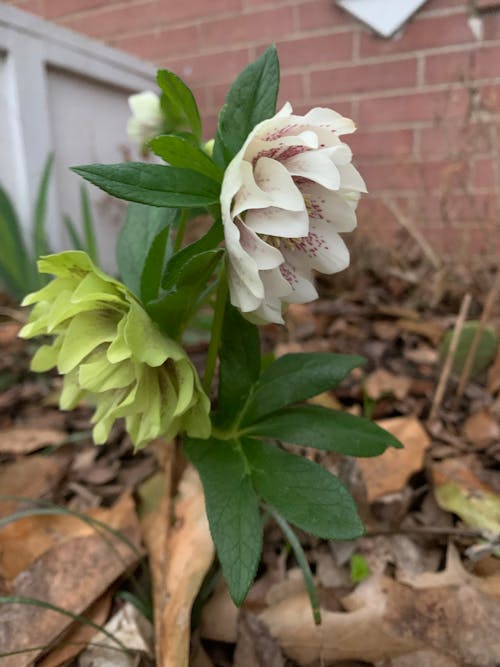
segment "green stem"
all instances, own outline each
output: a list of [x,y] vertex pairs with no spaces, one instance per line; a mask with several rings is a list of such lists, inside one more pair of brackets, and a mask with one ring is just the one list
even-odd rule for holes
[[314,622],[317,626],[321,624],[321,615],[319,602],[310,567],[303,549],[296,535],[286,520],[271,506],[265,504],[264,507],[266,512],[271,515],[279,526],[289,543],[293,551],[302,572],[307,591],[310,599],[313,615]]
[[219,350],[223,321],[228,289],[226,275],[226,270],[224,266],[221,272],[218,285],[211,333],[211,337],[207,354],[203,384],[204,391],[209,395],[212,382],[215,371],[216,363]]

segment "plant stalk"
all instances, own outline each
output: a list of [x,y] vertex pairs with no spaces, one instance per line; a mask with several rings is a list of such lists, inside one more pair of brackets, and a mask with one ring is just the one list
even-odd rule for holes
[[216,297],[216,302],[214,308],[214,314],[210,341],[208,349],[204,376],[202,384],[206,394],[209,395],[212,382],[215,371],[217,358],[219,350],[224,316],[224,313],[227,297],[228,290],[225,265],[220,274]]

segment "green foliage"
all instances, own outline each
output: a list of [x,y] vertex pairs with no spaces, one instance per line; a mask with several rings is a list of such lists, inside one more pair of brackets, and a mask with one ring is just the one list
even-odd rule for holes
[[96,265],[99,265],[99,257],[96,237],[95,234],[95,223],[93,217],[89,198],[87,190],[83,184],[81,184],[80,191],[80,203],[83,232],[83,236],[80,235],[69,215],[64,217],[64,223],[69,235],[73,249],[85,251]]
[[204,175],[190,169],[135,162],[107,165],[96,164],[73,167],[73,171],[111,195],[125,200],[159,207],[176,208],[206,206],[217,204],[219,200],[220,184]]
[[257,327],[245,320],[238,310],[228,303],[226,306],[222,331],[220,353],[219,389],[218,400],[219,408],[215,420],[219,427],[228,426],[236,419],[259,378],[261,362],[260,357],[260,339]]
[[175,226],[180,214],[177,209],[151,207],[142,204],[132,203],[128,207],[125,222],[118,239],[116,249],[116,256],[118,268],[123,281],[127,287],[146,303],[156,298],[159,290],[164,265],[167,242],[171,229]]
[[162,109],[167,119],[168,126],[178,129],[185,127],[189,128],[199,144],[201,140],[202,129],[200,116],[197,104],[191,91],[185,83],[175,74],[168,70],[159,70],[157,73],[157,83],[162,91],[161,102]]
[[334,387],[349,374],[351,370],[362,365],[365,361],[362,357],[355,355],[340,355],[329,353],[318,352],[312,353],[286,354],[269,365],[264,372],[246,409],[243,421],[244,424],[252,423],[273,412],[289,404],[308,399]]
[[187,139],[178,135],[161,135],[149,141],[149,146],[154,153],[171,165],[177,167],[190,169],[206,176],[218,182],[222,182],[223,172],[202,149],[194,145]]
[[275,47],[269,47],[262,56],[243,70],[231,87],[227,95],[225,103],[220,112],[214,150],[214,161],[224,168],[238,152],[253,129],[258,123],[275,115],[280,76],[278,56]]
[[272,414],[246,429],[248,434],[280,439],[289,443],[311,447],[358,457],[372,457],[382,454],[388,446],[400,448],[401,444],[394,436],[367,419],[355,416],[345,412],[331,410],[321,406],[311,405],[301,405],[286,408]]
[[[488,367],[495,357],[496,352],[499,340],[498,336],[492,327],[485,327],[480,334],[479,343],[477,347],[471,369],[470,376],[474,377],[478,375]],[[479,326],[479,322],[473,320],[465,323],[460,334],[458,345],[453,361],[452,368],[453,372],[458,375],[461,374],[475,335]],[[441,344],[440,352],[443,359],[446,357],[451,341],[452,331],[446,333]]]
[[254,578],[259,563],[262,544],[262,522],[259,511],[259,499],[254,489],[247,462],[237,441],[222,441],[212,440],[185,440],[185,452],[200,474],[205,494],[206,506],[212,536],[216,545],[219,558],[234,602],[238,605],[242,603]]
[[371,573],[367,562],[363,555],[359,554],[353,554],[350,560],[350,578],[353,583],[359,583],[363,581],[369,577]]

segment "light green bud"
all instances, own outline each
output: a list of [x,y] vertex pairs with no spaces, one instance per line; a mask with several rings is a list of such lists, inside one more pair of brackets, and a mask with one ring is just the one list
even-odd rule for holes
[[40,290],[27,296],[22,305],[34,305],[28,322],[19,334],[23,339],[46,334],[54,337],[52,344],[40,346],[32,361],[32,370],[42,372],[55,367],[64,377],[60,408],[68,411],[84,399],[96,407],[92,420],[94,441],[99,444],[105,443],[115,419],[124,418],[126,428],[136,448],[142,448],[155,438],[162,437],[169,439],[182,431],[195,438],[206,438],[210,435],[209,400],[203,391],[195,368],[180,345],[165,336],[151,319],[135,296],[121,283],[99,270],[84,252],[72,251],[44,257],[38,262],[39,272],[53,274],[55,278]]

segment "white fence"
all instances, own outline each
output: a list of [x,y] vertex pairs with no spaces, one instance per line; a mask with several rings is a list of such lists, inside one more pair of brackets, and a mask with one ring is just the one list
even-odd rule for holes
[[[81,179],[69,170],[70,166],[95,162],[116,162],[139,157],[126,137],[126,124],[129,114],[127,98],[132,92],[154,88],[154,70],[152,65],[9,6],[0,3],[0,180],[13,199],[21,218],[26,236],[31,235],[31,222],[36,193],[44,163],[52,150],[56,155],[48,201],[48,237],[54,251],[69,247],[62,216],[68,214],[79,225],[80,210],[79,197]],[[99,246],[105,268],[114,269],[114,242],[123,218],[124,209],[121,203],[89,185],[88,190],[96,220]]]

